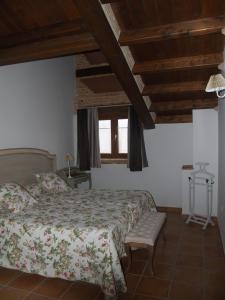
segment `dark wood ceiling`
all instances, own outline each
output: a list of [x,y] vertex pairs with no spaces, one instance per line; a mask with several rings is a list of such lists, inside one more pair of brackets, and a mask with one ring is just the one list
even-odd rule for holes
[[120,26],[121,30],[119,41],[121,45],[129,47],[134,58],[133,73],[141,75],[144,85],[142,95],[149,95],[152,101],[151,110],[156,112],[158,116],[163,115],[167,116],[171,114],[171,119],[177,119],[173,116],[191,115],[192,108],[211,108],[216,106],[217,100],[214,94],[208,94],[204,91],[210,75],[218,72],[218,64],[223,61],[224,37],[221,32],[221,28],[225,27],[225,1],[215,0],[179,0],[181,1],[172,0],[167,1],[159,0],[152,1],[144,0],[140,1],[131,0],[127,1],[118,1],[112,5],[115,14]]
[[[152,128],[153,124],[150,112],[155,112],[157,116],[156,122],[162,123],[181,122],[190,122],[193,108],[214,108],[217,104],[217,100],[214,94],[204,92],[209,75],[218,72],[218,66],[223,60],[224,38],[220,30],[225,27],[225,0],[219,0],[112,0],[93,0],[1,0],[0,5],[0,65],[9,64],[74,54],[85,54],[88,66],[79,68],[77,75],[84,85],[99,97],[104,105],[104,96],[108,91],[112,96],[112,106],[120,89],[124,91],[135,107],[146,128]],[[150,97],[152,104],[149,108],[144,96]],[[106,104],[109,105],[109,97]]]

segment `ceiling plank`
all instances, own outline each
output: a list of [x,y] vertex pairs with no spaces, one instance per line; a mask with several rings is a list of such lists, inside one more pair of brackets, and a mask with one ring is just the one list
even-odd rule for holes
[[108,75],[103,75],[95,77],[82,78],[81,80],[90,90],[96,94],[106,93],[110,93],[123,91],[119,82],[114,74],[109,75],[107,74]]
[[157,115],[156,120],[156,124],[161,124],[178,123],[192,123],[192,114],[183,114],[179,115],[180,114],[176,115]]
[[120,0],[100,0],[102,4],[108,4],[122,1]]
[[123,31],[121,33],[119,39],[120,45],[124,46],[127,45],[139,44],[160,41],[160,40],[171,39],[177,38],[185,36],[199,36],[208,34],[213,33],[220,32],[223,27],[225,27],[225,16],[221,16],[217,17],[214,17],[194,20],[176,23],[167,24],[167,25],[145,28]]
[[86,77],[102,75],[108,74],[112,74],[112,68],[109,66],[101,66],[97,67],[93,67],[84,69],[80,69],[76,70],[76,77],[80,78],[81,77]]
[[80,18],[75,21],[73,21],[65,23],[56,24],[49,26],[42,27],[37,29],[24,32],[16,34],[12,34],[1,38],[0,41],[0,48],[4,48],[16,46],[27,43],[36,42],[41,40],[45,40],[62,36],[70,35],[79,34],[87,32],[86,27],[83,21]]
[[197,56],[181,57],[166,59],[154,60],[135,63],[132,71],[133,71],[134,74],[141,74],[151,72],[157,72],[175,70],[179,70],[191,68],[198,68],[216,66],[223,61],[223,53],[212,53],[214,54],[201,55]]
[[206,81],[188,81],[186,82],[181,82],[168,84],[164,84],[146,85],[144,88],[141,95],[163,94],[164,93],[178,93],[187,92],[204,91],[207,83]]
[[198,109],[202,109],[213,108],[217,106],[218,104],[218,100],[216,99],[203,99],[191,100],[192,99],[188,100],[170,101],[160,102],[156,102],[152,103],[151,108],[150,106],[150,111],[156,112],[156,113],[160,112],[171,111],[176,111]]
[[113,71],[116,75],[121,85],[134,107],[138,114],[140,119],[143,123],[145,128],[154,128],[154,123],[147,107],[131,71],[115,36],[110,26],[104,13],[101,5],[98,0],[88,1],[90,0],[74,0],[74,2],[78,8],[84,19],[87,23],[91,32],[92,32],[96,39],[103,53],[107,59],[111,66]]
[[49,58],[68,55],[76,54],[99,49],[99,47],[92,35],[88,33],[83,33],[85,34],[72,35],[46,40],[41,41],[28,44],[24,44],[14,47],[4,49],[0,49],[0,65],[12,64],[24,62],[29,61]]

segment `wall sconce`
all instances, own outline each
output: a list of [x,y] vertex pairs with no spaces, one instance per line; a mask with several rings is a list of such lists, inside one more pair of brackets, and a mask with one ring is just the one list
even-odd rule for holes
[[217,74],[215,75],[211,75],[205,90],[207,92],[216,92],[218,98],[225,98],[225,79],[222,74]]
[[67,161],[68,167],[68,178],[71,178],[71,167],[70,162],[74,160],[73,156],[69,153],[66,153],[65,156],[65,161]]

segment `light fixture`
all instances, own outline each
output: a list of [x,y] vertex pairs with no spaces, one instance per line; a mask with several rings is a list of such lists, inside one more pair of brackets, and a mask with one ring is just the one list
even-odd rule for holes
[[73,156],[69,153],[66,153],[65,156],[65,161],[67,161],[68,167],[68,178],[69,178],[73,177],[71,175],[71,168],[70,161],[73,161],[74,160]]
[[218,74],[214,75],[211,75],[205,90],[207,92],[216,92],[218,98],[224,98],[225,96],[225,79],[222,74]]

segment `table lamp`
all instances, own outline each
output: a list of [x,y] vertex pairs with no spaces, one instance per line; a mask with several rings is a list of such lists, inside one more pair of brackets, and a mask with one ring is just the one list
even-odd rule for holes
[[69,153],[66,153],[65,156],[65,161],[67,161],[68,169],[68,178],[72,178],[71,173],[71,167],[70,162],[74,160],[73,156]]

